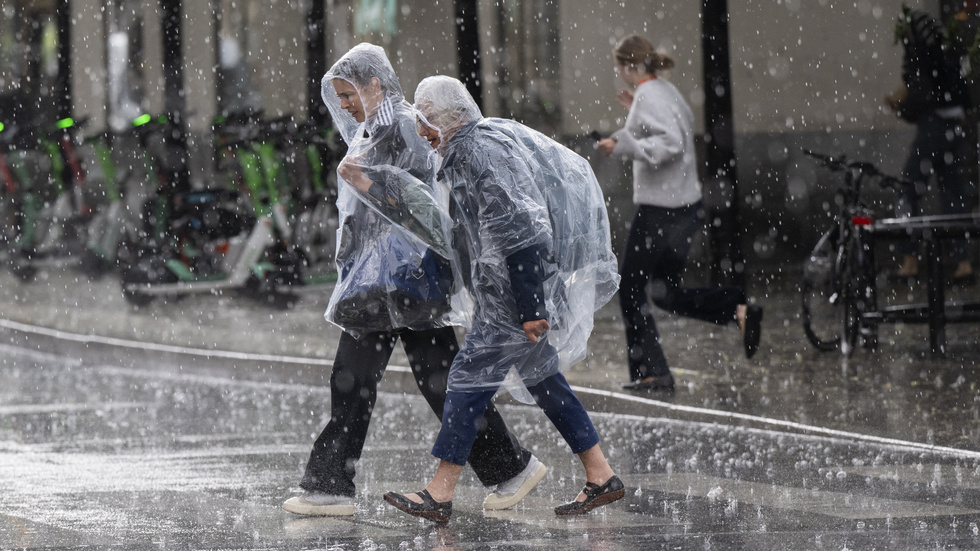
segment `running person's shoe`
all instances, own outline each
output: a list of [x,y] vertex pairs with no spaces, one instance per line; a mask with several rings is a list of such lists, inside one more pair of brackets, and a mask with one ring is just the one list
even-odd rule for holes
[[302,495],[293,497],[285,501],[281,507],[286,511],[297,515],[312,516],[353,516],[355,512],[354,501],[352,497],[313,492],[308,492]]

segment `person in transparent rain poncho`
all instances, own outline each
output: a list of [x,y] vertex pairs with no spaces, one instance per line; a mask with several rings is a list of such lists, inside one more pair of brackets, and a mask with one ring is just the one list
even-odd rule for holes
[[[433,411],[441,417],[449,368],[459,347],[453,327],[449,324],[446,286],[438,278],[447,278],[448,263],[435,255],[447,256],[431,191],[435,175],[432,150],[416,132],[414,115],[402,92],[394,70],[381,47],[362,43],[348,51],[322,78],[322,95],[335,125],[348,145],[348,152],[338,168],[340,225],[337,256],[339,277],[324,317],[343,328],[331,375],[331,419],[314,443],[300,486],[307,493],[286,500],[284,510],[300,515],[335,516],[354,515],[355,468],[365,441],[380,382],[397,340],[401,339],[419,389]],[[469,462],[483,485],[496,487],[483,504],[486,509],[503,509],[518,503],[543,477],[547,470],[511,433],[493,405],[479,411],[483,421]],[[433,246],[427,248],[419,235]]]
[[459,80],[442,76],[426,78],[419,85],[415,96],[420,132],[443,157],[439,181],[450,188],[449,216],[455,224],[451,232],[456,264],[475,305],[469,330],[451,368],[443,424],[431,453],[440,460],[435,476],[422,491],[413,494],[385,493],[385,500],[402,511],[442,523],[450,520],[454,490],[476,435],[477,415],[489,403],[513,371],[584,465],[588,484],[575,501],[555,508],[558,515],[582,514],[622,498],[626,490],[603,455],[598,435],[588,415],[560,371],[583,358],[595,311],[613,297],[619,280],[610,244],[609,229],[602,193],[587,161],[550,139],[514,121],[483,118],[477,105]]

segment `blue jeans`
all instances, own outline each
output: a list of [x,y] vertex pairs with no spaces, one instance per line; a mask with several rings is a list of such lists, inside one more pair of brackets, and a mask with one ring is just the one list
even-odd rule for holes
[[[354,484],[355,468],[364,446],[377,396],[377,389],[397,340],[401,339],[419,390],[435,414],[439,416],[444,412],[448,373],[458,347],[454,330],[449,327],[420,331],[402,330],[391,333],[371,333],[358,340],[344,331],[341,335],[331,377],[330,420],[314,444],[300,486],[303,490],[353,497],[356,493]],[[514,477],[526,467],[531,455],[508,429],[500,414],[491,404],[479,410],[483,421],[474,439],[471,466],[482,484],[489,487]]]
[[[442,426],[431,453],[438,458],[459,465],[464,465],[468,457],[473,460],[471,452],[478,431],[485,422],[483,414],[497,390],[487,390],[476,392],[459,392],[451,391],[447,393]],[[581,453],[598,444],[599,437],[586,411],[573,392],[562,374],[558,373],[528,388],[537,403],[558,430],[575,455]]]

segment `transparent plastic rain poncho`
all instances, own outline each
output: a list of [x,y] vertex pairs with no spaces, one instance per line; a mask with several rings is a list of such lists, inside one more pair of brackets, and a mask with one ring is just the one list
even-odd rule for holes
[[441,202],[433,191],[437,155],[417,132],[414,112],[405,99],[391,64],[380,46],[360,43],[339,59],[321,80],[321,94],[336,127],[349,147],[338,169],[338,199],[339,221],[337,254],[338,280],[324,316],[357,338],[367,333],[405,328],[426,329],[449,325],[452,278],[445,232],[447,226],[440,218],[449,200],[444,192]]
[[[439,152],[444,156],[438,179],[451,190],[450,216],[455,224],[453,231],[454,263],[475,303],[470,329],[450,372],[449,389],[462,392],[492,389],[502,385],[520,400],[528,396],[519,392],[518,378],[528,387],[584,359],[595,311],[611,299],[619,284],[616,259],[611,249],[608,219],[601,190],[588,161],[544,135],[511,120],[485,118],[461,82],[450,77],[429,77],[421,82],[414,97],[421,122],[440,132]],[[541,258],[547,318],[551,327],[539,344],[531,344],[523,330],[507,263],[507,258],[531,247],[547,251]]]

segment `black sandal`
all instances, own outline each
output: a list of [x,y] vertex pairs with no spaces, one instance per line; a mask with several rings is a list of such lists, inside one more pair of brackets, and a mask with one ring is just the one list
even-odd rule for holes
[[442,502],[435,501],[427,490],[423,490],[415,494],[423,500],[422,503],[417,503],[409,499],[404,495],[392,492],[389,492],[383,495],[384,500],[400,510],[411,515],[428,519],[440,523],[447,523],[452,513],[452,501]]
[[576,501],[559,506],[555,508],[556,515],[577,515],[584,514],[600,506],[614,502],[625,496],[625,488],[619,477],[614,475],[604,485],[600,486],[594,483],[587,482],[583,492],[586,496],[585,500],[580,502]]
[[662,390],[673,391],[675,388],[675,383],[671,373],[665,375],[657,376],[650,376],[623,384],[622,388],[626,390],[642,391],[645,390]]

